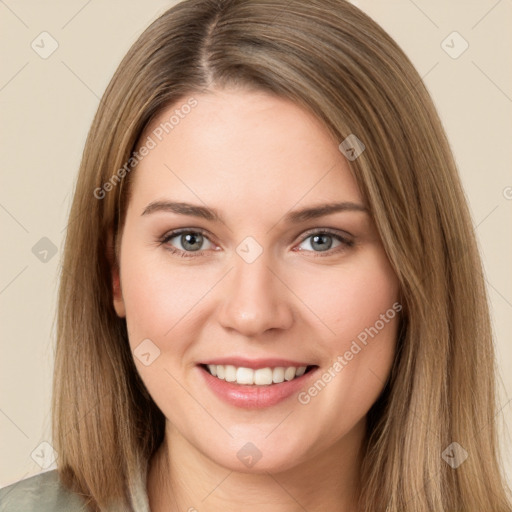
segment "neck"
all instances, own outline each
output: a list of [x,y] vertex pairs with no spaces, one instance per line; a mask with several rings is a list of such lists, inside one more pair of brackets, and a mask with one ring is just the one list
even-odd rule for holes
[[165,439],[151,460],[148,475],[148,495],[151,512],[199,511],[203,510],[229,512],[235,511],[254,512],[264,509],[268,512],[294,512],[306,510],[313,512],[331,510],[342,512],[355,512],[357,508],[357,499],[360,487],[359,475],[362,445],[365,433],[364,419],[327,451],[320,453],[285,471],[256,473],[241,473],[218,465],[195,448],[167,421]]

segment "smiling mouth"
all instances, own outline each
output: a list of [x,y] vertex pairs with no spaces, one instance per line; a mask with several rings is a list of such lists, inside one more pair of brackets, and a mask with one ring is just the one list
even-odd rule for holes
[[257,386],[270,386],[298,379],[318,367],[314,365],[295,367],[296,366],[280,367],[269,367],[254,369],[229,365],[202,364],[200,366],[206,370],[209,374],[218,379],[235,384]]

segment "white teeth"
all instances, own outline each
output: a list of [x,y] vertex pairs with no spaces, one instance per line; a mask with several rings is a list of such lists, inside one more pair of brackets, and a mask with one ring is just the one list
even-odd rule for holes
[[280,383],[284,382],[284,374],[285,372],[283,367],[277,367],[273,369],[273,377],[272,379],[274,383]]
[[306,366],[298,367],[278,367],[272,368],[268,367],[255,370],[243,367],[236,367],[232,365],[207,365],[210,374],[222,380],[243,385],[255,385],[264,386],[281,383],[285,381],[290,381],[297,377],[303,376],[307,368]]
[[296,377],[298,377],[302,376],[305,372],[307,368],[307,367],[304,366],[302,367],[297,368],[296,373]]
[[286,381],[290,381],[291,380],[295,377],[296,369],[295,367],[287,367],[284,373],[284,377]]
[[254,384],[254,374],[255,372],[251,369],[242,367],[238,367],[236,371],[236,382],[239,384],[243,384],[250,385]]
[[258,369],[254,371],[254,384],[259,385],[268,385],[272,384],[273,374],[273,372],[271,368],[261,368],[263,369]]
[[225,368],[225,380],[229,382],[235,382],[236,380],[236,370],[235,366],[230,365],[226,365]]

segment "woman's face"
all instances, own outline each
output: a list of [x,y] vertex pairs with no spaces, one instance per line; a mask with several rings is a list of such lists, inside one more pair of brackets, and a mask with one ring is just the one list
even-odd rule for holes
[[382,391],[393,360],[399,319],[398,283],[339,144],[313,116],[291,102],[262,93],[227,89],[183,99],[160,115],[141,138],[140,162],[134,172],[131,195],[120,247],[120,289],[115,293],[116,314],[126,318],[135,364],[151,396],[167,418],[168,432],[215,463],[239,471],[274,471],[287,469],[326,453],[334,453],[350,439],[361,439],[367,412]]

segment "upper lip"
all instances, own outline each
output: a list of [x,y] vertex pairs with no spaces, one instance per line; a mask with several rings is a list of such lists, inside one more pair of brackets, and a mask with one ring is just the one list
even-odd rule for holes
[[198,364],[209,365],[231,365],[237,367],[242,367],[256,369],[271,367],[303,367],[312,366],[311,363],[305,362],[301,362],[292,360],[276,358],[247,359],[238,357],[226,357],[224,358],[218,358],[202,361]]

